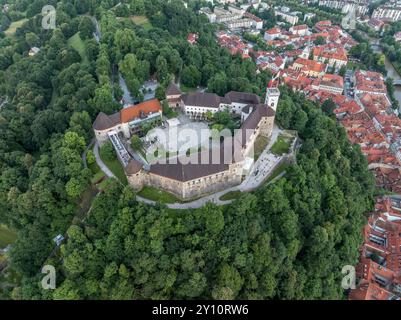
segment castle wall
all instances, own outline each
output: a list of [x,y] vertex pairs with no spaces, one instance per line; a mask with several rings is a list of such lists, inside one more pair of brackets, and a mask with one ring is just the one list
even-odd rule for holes
[[179,197],[180,198],[184,198],[182,197],[183,191],[183,183],[179,181],[171,179],[157,175],[147,172],[144,175],[144,180],[143,184],[157,188],[159,188],[172,193]]
[[106,143],[109,139],[108,136],[108,132],[113,131],[120,132],[121,130],[121,125],[120,125],[104,130],[94,130],[95,136],[98,143],[101,146]]
[[129,183],[133,188],[134,190],[138,191],[142,189],[144,185],[145,177],[146,173],[142,170],[136,174],[132,175],[127,175],[127,178]]
[[171,193],[182,199],[189,199],[199,197],[203,195],[216,192],[240,184],[242,180],[241,164],[232,164],[228,170],[209,176],[204,177],[190,181],[184,182],[171,179],[150,173],[143,170],[136,174],[127,176],[129,183],[135,190],[139,190],[146,185],[162,189]]

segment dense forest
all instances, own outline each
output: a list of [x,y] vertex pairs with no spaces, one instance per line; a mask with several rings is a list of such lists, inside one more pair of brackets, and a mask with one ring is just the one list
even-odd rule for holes
[[[366,221],[364,215],[371,207],[374,184],[365,159],[356,146],[351,146],[343,129],[313,104],[283,89],[284,96],[280,103],[279,120],[282,126],[299,130],[303,143],[297,158],[297,164],[291,167],[284,178],[251,194],[244,194],[231,205],[222,208],[211,204],[198,210],[172,211],[163,206],[151,207],[136,202],[134,193],[129,187],[123,188],[117,183],[96,199],[90,215],[84,223],[71,226],[68,231],[68,241],[61,249],[61,263],[58,268],[63,283],[48,298],[63,299],[180,299],[202,298],[225,299],[342,299],[343,293],[340,285],[342,265],[355,265],[358,259],[358,247],[361,242],[361,229]],[[21,293],[22,298],[43,298],[36,282],[28,284]]]
[[[40,14],[44,1],[14,0],[8,14],[1,13],[1,21],[16,22],[25,13],[26,20],[11,37],[0,31],[0,98],[6,101],[0,111],[0,221],[18,232],[18,239],[10,251],[11,266],[20,276],[21,282],[17,288],[3,292],[3,298],[26,299],[131,299],[160,298],[331,299],[343,297],[340,281],[342,265],[356,264],[365,212],[371,210],[374,185],[365,160],[357,147],[349,144],[344,130],[316,105],[283,88],[277,118],[282,127],[297,130],[303,142],[295,165],[290,168],[284,178],[251,194],[245,194],[232,205],[225,207],[211,205],[192,211],[172,211],[162,205],[151,207],[136,202],[133,190],[116,182],[94,200],[90,213],[84,220],[76,219],[82,195],[90,186],[91,171],[82,162],[82,153],[92,139],[91,124],[99,110],[108,113],[118,109],[121,93],[115,82],[116,70],[122,73],[132,94],[141,99],[140,85],[152,75],[162,84],[156,95],[162,100],[167,85],[175,78],[188,87],[205,86],[209,91],[223,94],[231,90],[254,92],[262,96],[270,76],[267,72],[257,73],[253,62],[230,54],[216,43],[213,27],[205,17],[194,14],[200,3],[192,0],[186,10],[181,1],[143,0],[122,1],[116,8],[117,0],[46,1],[57,8],[57,29],[42,30]],[[46,262],[58,267],[58,288],[54,291],[42,291],[39,284],[40,268]],[[53,237],[66,232],[69,237],[58,254],[48,259],[54,247]],[[127,18],[134,14],[146,16],[150,27],[144,27]],[[71,39],[78,34],[86,50],[79,52],[71,46]],[[185,40],[189,32],[199,32],[198,46],[192,46]],[[95,26],[91,17],[95,17],[100,25],[101,39],[99,44],[92,36]],[[27,54],[32,46],[41,47],[40,52],[32,57]]]

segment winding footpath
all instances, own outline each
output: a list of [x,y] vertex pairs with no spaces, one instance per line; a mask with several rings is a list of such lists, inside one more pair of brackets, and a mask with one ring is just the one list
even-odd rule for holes
[[97,141],[96,140],[93,151],[96,159],[96,161],[101,170],[110,178],[114,178],[117,179],[115,175],[112,172],[104,163],[101,158],[99,152],[99,146]]

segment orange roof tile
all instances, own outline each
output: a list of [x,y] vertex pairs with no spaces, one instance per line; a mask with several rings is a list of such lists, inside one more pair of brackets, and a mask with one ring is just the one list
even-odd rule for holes
[[136,105],[132,106],[131,106],[120,111],[121,123],[126,123],[132,121],[133,119],[141,117],[143,115],[148,115],[152,113],[156,113],[162,111],[162,108],[160,103],[158,99],[154,99],[152,100],[146,101]]

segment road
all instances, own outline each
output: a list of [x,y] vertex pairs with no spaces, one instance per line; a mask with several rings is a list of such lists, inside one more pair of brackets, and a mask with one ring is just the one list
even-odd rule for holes
[[121,74],[121,73],[118,74],[119,78],[119,84],[121,88],[123,91],[123,99],[122,97],[124,107],[126,107],[134,104],[135,102],[135,101],[130,92],[125,81],[125,80]]
[[96,17],[92,16],[91,15],[91,19],[95,26],[95,30],[94,35],[93,33],[95,40],[98,42],[96,43],[100,43],[101,37],[101,33],[98,21],[97,21]]

